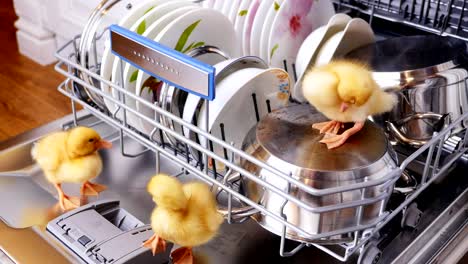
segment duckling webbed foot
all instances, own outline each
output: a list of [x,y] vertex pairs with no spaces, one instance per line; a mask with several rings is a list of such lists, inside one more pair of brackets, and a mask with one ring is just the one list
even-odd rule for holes
[[320,143],[324,143],[326,144],[328,149],[331,149],[336,148],[342,145],[346,142],[348,138],[360,131],[364,126],[364,122],[356,122],[353,127],[348,129],[341,134],[339,135],[330,135],[330,133],[327,133],[324,138],[320,141]]
[[319,123],[316,123],[312,125],[312,128],[320,130],[320,134],[327,133],[336,135],[338,133],[339,129],[343,127],[343,123],[340,123],[342,122],[332,120],[332,121],[323,122]]
[[62,210],[64,211],[68,211],[79,207],[80,205],[80,199],[77,197],[71,197],[65,194],[64,193],[61,187],[61,184],[56,183],[55,186],[56,190],[57,189],[59,197],[59,204]]
[[171,257],[173,261],[174,264],[193,264],[194,262],[192,248],[190,247],[181,247],[171,253]]
[[96,184],[97,183],[92,183],[88,181],[87,181],[81,186],[80,193],[81,195],[88,196],[98,196],[99,193],[107,189],[108,188],[104,185]]
[[166,251],[166,241],[160,238],[158,235],[155,234],[142,244],[144,245],[143,246],[151,249],[152,251],[153,256],[157,254],[158,253]]

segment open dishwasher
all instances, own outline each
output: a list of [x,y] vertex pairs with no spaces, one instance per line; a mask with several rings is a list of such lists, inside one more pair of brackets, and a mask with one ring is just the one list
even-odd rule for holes
[[[0,178],[6,188],[1,192],[5,197],[28,190],[29,196],[22,198],[13,206],[4,199],[0,203],[1,219],[10,226],[18,228],[28,226],[24,221],[24,210],[30,207],[47,209],[54,205],[53,188],[47,184],[42,173],[30,158],[32,143],[49,132],[81,125],[93,127],[105,138],[114,142],[113,149],[101,152],[105,168],[97,180],[109,186],[109,190],[101,194],[98,201],[90,201],[91,205],[123,208],[117,214],[128,215],[124,227],[108,214],[105,218],[122,232],[145,234],[154,204],[146,191],[146,185],[150,177],[156,173],[163,172],[184,180],[198,179],[212,185],[227,219],[216,238],[205,245],[193,249],[196,259],[202,263],[311,263],[401,263],[456,262],[468,251],[467,232],[468,164],[467,146],[468,136],[465,128],[454,135],[451,131],[468,120],[467,112],[451,122],[419,148],[395,147],[400,162],[379,179],[367,178],[355,183],[332,188],[313,188],[245,152],[242,147],[226,141],[223,135],[230,131],[222,131],[220,138],[206,132],[210,129],[191,124],[156,104],[152,104],[129,92],[120,85],[101,78],[99,60],[96,48],[106,37],[112,38],[112,51],[120,57],[121,78],[119,83],[123,83],[123,62],[130,62],[166,81],[199,94],[209,107],[209,100],[214,98],[214,78],[212,69],[201,67],[198,62],[116,26],[109,27],[97,36],[92,15],[86,31],[69,42],[57,52],[58,63],[56,69],[67,77],[57,90],[70,98],[74,114],[0,144]],[[372,24],[377,35],[383,38],[407,34],[422,34],[420,30],[467,40],[463,18],[464,1],[429,1],[334,1],[337,11],[364,17]],[[318,216],[352,210],[352,225],[326,231],[310,232],[286,216],[285,209],[289,203]],[[98,255],[94,247],[95,263],[113,263],[113,258],[138,263],[136,257],[150,253],[129,242],[126,248],[110,244],[110,248],[100,247],[104,255]],[[274,211],[245,195],[242,185],[231,175],[239,174],[279,197],[279,211]],[[57,236],[57,232],[48,227],[48,232],[36,229],[72,262],[90,262],[79,247],[70,246],[75,242],[84,243],[80,234],[73,243]],[[318,198],[357,192],[359,199],[335,204],[312,207],[294,196],[289,190],[301,191]],[[239,165],[239,159],[250,161],[284,182],[280,189]],[[275,223],[276,228],[270,232],[251,219],[251,215],[263,215]],[[152,128],[146,133],[129,124],[128,115],[138,116]],[[152,120],[125,103],[129,98],[143,105],[156,117]],[[105,110],[92,100],[97,95],[117,105],[114,111]],[[378,205],[375,217],[369,220],[364,217],[367,206]],[[168,69],[168,65],[190,73],[191,78],[179,78],[177,70]],[[100,89],[102,83],[112,88],[118,96],[111,96]],[[191,139],[172,128],[177,125],[194,135]],[[290,239],[290,232],[307,237],[307,241]],[[100,12],[119,1],[103,1]],[[257,103],[254,96],[252,106],[259,122]],[[163,62],[157,66],[149,62],[156,58]],[[205,124],[209,124],[210,111],[206,110]],[[75,103],[81,104],[85,110],[76,111]],[[290,76],[296,80],[294,69],[290,69]],[[198,85],[196,90],[186,85]],[[65,186],[67,192],[73,193],[72,189]],[[465,78],[461,83],[467,88]],[[378,195],[366,196],[377,191]],[[238,210],[241,206],[250,210]],[[121,254],[112,251],[126,252]]]

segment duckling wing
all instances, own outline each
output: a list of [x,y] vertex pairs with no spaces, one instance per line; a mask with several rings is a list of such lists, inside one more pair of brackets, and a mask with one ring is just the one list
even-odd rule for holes
[[56,171],[56,178],[61,182],[78,183],[82,183],[90,180],[94,178],[100,174],[102,170],[102,160],[97,152],[83,157],[69,159],[63,162],[59,166]]
[[33,158],[43,170],[46,176],[49,181],[56,182],[55,177],[55,173],[62,163],[66,158],[65,144],[66,140],[66,132],[58,132],[49,135],[38,141],[31,150],[31,154]]

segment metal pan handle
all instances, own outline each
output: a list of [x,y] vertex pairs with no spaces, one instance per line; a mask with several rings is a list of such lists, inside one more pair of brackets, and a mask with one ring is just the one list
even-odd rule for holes
[[[395,123],[390,121],[386,121],[387,129],[398,142],[415,147],[420,147],[426,144],[431,138],[425,139],[417,139],[409,137],[402,131],[398,127]],[[403,124],[415,119],[439,119],[435,126],[441,126],[441,128],[446,124],[446,117],[449,115],[445,115],[433,113],[418,113],[405,118],[397,122],[398,123]],[[435,129],[439,131],[440,129]]]
[[[260,211],[248,205],[239,207],[222,206],[218,204],[218,211],[226,218],[235,222],[243,222],[249,217],[259,212]],[[238,180],[241,178],[241,173],[237,172],[232,173],[232,170],[229,170],[225,175],[222,182],[224,186],[225,185]],[[213,186],[212,191],[217,199],[222,190],[219,186]]]

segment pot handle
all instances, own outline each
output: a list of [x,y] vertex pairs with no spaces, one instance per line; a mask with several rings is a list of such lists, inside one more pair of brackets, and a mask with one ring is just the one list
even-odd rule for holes
[[[218,203],[218,211],[224,216],[222,217],[228,218],[229,221],[234,220],[234,222],[243,222],[249,217],[259,212],[259,210],[248,205],[239,207],[220,206]],[[240,179],[241,175],[239,172],[232,172],[231,168],[225,175],[222,182],[224,186],[232,182]],[[216,198],[222,192],[221,188],[217,186],[213,186],[212,191]]]
[[[427,143],[429,139],[426,140],[422,139],[414,139],[406,136],[394,123],[390,121],[386,121],[387,128],[394,137],[401,143],[410,145],[414,147],[420,147]],[[445,115],[433,113],[419,113],[405,118],[400,122],[405,123],[413,119],[437,118],[440,120],[435,124],[436,130],[440,130],[445,124],[445,120],[448,114],[443,114]]]

